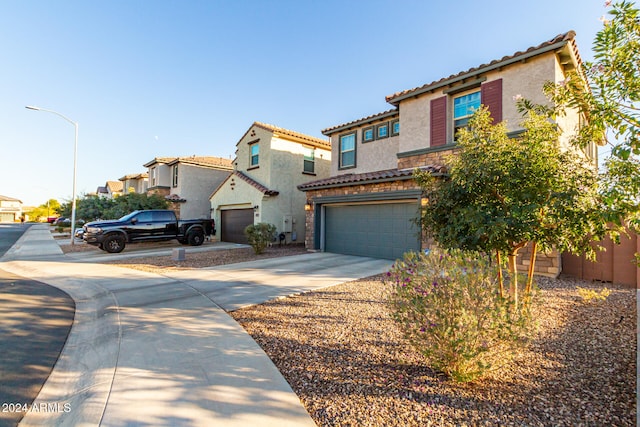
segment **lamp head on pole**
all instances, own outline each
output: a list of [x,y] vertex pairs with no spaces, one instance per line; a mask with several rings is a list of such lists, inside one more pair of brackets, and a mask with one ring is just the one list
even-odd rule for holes
[[33,110],[39,110],[37,111],[42,110],[38,107],[34,106],[25,106],[25,108]]

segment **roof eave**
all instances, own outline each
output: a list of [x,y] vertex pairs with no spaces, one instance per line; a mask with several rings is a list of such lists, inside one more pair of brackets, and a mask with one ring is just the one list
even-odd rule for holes
[[570,39],[565,39],[558,42],[515,56],[490,64],[478,69],[423,87],[414,90],[407,93],[396,96],[391,95],[387,97],[387,102],[397,107],[401,101],[419,96],[456,83],[463,80],[473,77],[516,63],[521,62],[533,57],[562,48],[569,43]]

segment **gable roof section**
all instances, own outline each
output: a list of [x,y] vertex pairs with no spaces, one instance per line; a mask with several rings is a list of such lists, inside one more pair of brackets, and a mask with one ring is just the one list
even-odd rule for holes
[[568,47],[567,53],[571,58],[567,60],[566,66],[571,62],[578,66],[582,64],[575,42],[575,31],[570,31],[559,35],[539,45],[531,47],[524,51],[519,51],[513,54],[470,69],[413,89],[403,91],[387,96],[386,101],[393,105],[397,105],[403,100],[436,90],[475,76],[519,62],[544,53],[558,51]]
[[322,134],[329,136],[336,133],[366,124],[372,123],[378,120],[381,120],[387,118],[391,118],[399,115],[399,110],[396,108],[372,115],[359,119],[343,124],[335,126],[322,130]]
[[165,164],[172,166],[179,163],[184,164],[214,168],[225,169],[229,170],[233,169],[233,165],[232,160],[219,157],[203,156],[192,156],[188,157],[179,157],[175,158]]
[[255,126],[271,132],[276,136],[279,136],[296,142],[313,146],[318,148],[322,148],[327,150],[331,150],[331,141],[300,133],[273,125],[259,122],[254,122],[240,139],[236,145],[240,143],[251,130]]
[[279,192],[275,190],[271,190],[265,186],[259,183],[244,173],[239,171],[234,171],[233,176],[237,176],[266,195],[271,196],[275,196],[279,194]]
[[123,182],[121,181],[107,181],[105,187],[106,188],[112,193],[121,192],[123,191]]
[[129,174],[119,178],[119,181],[131,180],[134,179],[148,179],[148,173],[144,172],[146,173],[133,174]]
[[0,201],[21,202],[19,203],[23,203],[22,202],[21,200],[9,197],[0,195]]
[[[319,180],[309,182],[302,184],[297,187],[300,191],[305,191],[330,188],[374,183],[405,180],[412,179],[415,168],[409,169],[392,169],[367,173],[351,174],[346,174]],[[446,167],[439,165],[428,165],[416,169],[429,172],[434,176],[446,174]]]
[[174,157],[155,157],[154,159],[142,165],[145,167],[149,167],[155,164],[165,164],[170,162],[174,160],[176,158]]

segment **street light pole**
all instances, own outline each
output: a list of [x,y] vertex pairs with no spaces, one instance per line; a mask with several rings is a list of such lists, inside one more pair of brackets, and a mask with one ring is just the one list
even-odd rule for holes
[[78,123],[70,119],[62,114],[55,111],[34,106],[26,106],[25,108],[32,110],[40,111],[49,112],[58,116],[62,118],[73,125],[75,129],[74,155],[73,174],[73,184],[72,207],[71,230],[71,234],[70,241],[71,245],[74,245],[74,241],[76,218],[76,192],[77,170],[77,159],[78,137]]

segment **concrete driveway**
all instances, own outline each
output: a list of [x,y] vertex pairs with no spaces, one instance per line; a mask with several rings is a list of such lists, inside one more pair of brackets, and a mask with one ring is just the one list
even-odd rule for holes
[[76,315],[71,332],[54,370],[34,403],[59,410],[27,413],[22,425],[152,425],[157,426],[202,425],[247,426],[313,426],[313,422],[290,387],[263,351],[225,311],[286,295],[324,287],[385,271],[391,266],[391,261],[321,253],[316,253],[160,275],[101,264],[69,262],[45,229],[34,225],[0,261],[3,269],[58,287],[68,293],[76,302]]

